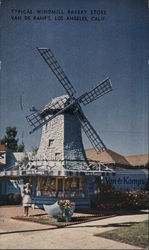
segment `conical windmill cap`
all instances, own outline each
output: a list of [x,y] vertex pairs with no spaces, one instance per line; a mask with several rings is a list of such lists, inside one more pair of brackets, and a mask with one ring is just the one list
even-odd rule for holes
[[51,101],[47,104],[45,106],[41,111],[40,114],[43,115],[47,113],[54,113],[52,112],[57,111],[62,109],[67,105],[69,98],[69,96],[67,95],[63,95],[58,97],[52,98],[52,101]]

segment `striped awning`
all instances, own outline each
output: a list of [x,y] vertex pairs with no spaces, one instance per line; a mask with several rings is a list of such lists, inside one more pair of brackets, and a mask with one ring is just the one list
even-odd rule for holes
[[79,176],[86,175],[97,176],[106,173],[113,172],[115,171],[110,171],[104,170],[106,171],[88,170],[10,170],[8,171],[1,171],[0,173],[0,177],[15,177],[32,176],[40,176],[38,175],[47,176]]

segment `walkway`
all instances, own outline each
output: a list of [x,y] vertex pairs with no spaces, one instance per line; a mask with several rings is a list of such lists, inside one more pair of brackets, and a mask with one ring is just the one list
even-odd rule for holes
[[[18,221],[11,219],[12,216],[18,216],[23,214],[22,207],[16,206],[4,206],[0,208],[0,249],[142,249],[130,245],[99,237],[94,236],[94,234],[107,231],[115,228],[125,223],[133,223],[143,221],[148,219],[148,214],[144,213],[143,214],[127,215],[119,216],[111,218],[95,221],[85,223],[81,224],[58,229],[52,226],[43,225],[35,223],[30,222]],[[32,214],[43,213],[43,210],[34,210],[30,209]]]

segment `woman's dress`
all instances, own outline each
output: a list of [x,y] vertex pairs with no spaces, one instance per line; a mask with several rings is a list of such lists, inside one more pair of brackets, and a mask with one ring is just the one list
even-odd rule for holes
[[25,189],[23,193],[24,195],[23,200],[23,204],[24,208],[25,206],[30,207],[31,205],[32,200],[31,199],[31,191],[26,189]]

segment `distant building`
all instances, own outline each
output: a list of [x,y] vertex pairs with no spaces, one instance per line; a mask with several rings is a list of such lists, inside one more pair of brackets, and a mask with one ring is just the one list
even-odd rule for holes
[[94,149],[86,149],[86,155],[88,159],[88,160],[93,161],[98,161],[98,162],[114,166],[118,169],[137,169],[135,168],[147,169],[149,165],[149,156],[148,154],[136,155],[124,156],[117,153],[109,149],[106,151],[102,152],[98,154]]
[[0,168],[6,166],[6,157],[7,147],[4,145],[0,145]]
[[149,155],[147,154],[144,154],[140,155],[133,155],[125,157],[128,162],[129,162],[132,167],[139,168],[143,168],[148,169],[149,167]]
[[115,171],[115,174],[113,175],[108,174],[103,176],[103,182],[107,185],[112,185],[115,189],[120,190],[138,190],[143,189],[146,187],[148,180],[148,173],[149,159],[149,155],[147,154],[140,155],[124,156],[117,153],[109,149],[99,154],[98,155],[94,149],[88,149],[87,148],[86,153],[88,160],[92,161],[96,161],[102,163],[112,166]]

